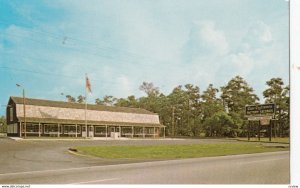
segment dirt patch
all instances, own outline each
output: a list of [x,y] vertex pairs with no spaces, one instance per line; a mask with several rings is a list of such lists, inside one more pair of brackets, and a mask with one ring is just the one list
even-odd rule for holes
[[68,150],[70,151],[77,152],[79,151],[75,148],[69,148]]
[[289,148],[289,146],[277,145],[273,146],[265,146],[263,147],[270,148]]

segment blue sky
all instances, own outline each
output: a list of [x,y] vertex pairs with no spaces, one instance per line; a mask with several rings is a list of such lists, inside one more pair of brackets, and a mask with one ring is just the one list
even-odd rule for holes
[[[62,0],[50,1],[36,0],[26,1],[0,0],[0,105],[7,104],[9,96],[21,96],[22,92],[15,84],[19,82],[26,90],[27,97],[57,100],[65,100],[61,93],[77,96],[84,93],[85,83],[85,72],[89,75],[93,92],[88,101],[92,104],[96,98],[106,95],[112,95],[116,97],[126,97],[133,94],[139,97],[145,95],[138,89],[143,81],[153,82],[164,94],[169,94],[175,86],[182,85],[189,83],[199,86],[201,91],[205,90],[210,83],[217,87],[223,86],[232,78],[237,75],[242,76],[255,91],[262,100],[262,93],[266,88],[265,82],[274,77],[281,77],[287,85],[289,75],[288,20],[288,2],[284,0],[161,0],[154,1],[146,0]],[[4,115],[5,109],[2,105],[0,115]]]

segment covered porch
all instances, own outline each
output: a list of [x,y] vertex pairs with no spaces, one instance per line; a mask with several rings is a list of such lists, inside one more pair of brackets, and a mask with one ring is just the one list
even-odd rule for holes
[[158,124],[139,124],[129,123],[93,122],[88,122],[86,126],[85,123],[81,121],[71,122],[67,119],[66,121],[54,119],[49,120],[41,119],[36,119],[28,118],[26,121],[26,128],[24,121],[20,120],[18,124],[18,132],[20,137],[28,136],[39,137],[83,137],[87,137],[91,138],[96,137],[113,138],[115,139],[123,137],[124,138],[165,138],[165,126]]
[[97,137],[107,137],[118,138],[122,137],[131,138],[156,138],[165,137],[165,127],[146,126],[142,126],[116,125],[95,125],[94,128],[94,136]]

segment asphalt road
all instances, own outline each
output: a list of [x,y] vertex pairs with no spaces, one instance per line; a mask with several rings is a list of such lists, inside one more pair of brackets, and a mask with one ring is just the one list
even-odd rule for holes
[[142,144],[169,144],[225,142],[235,142],[231,140],[217,140],[213,139],[197,140],[160,140],[100,141],[38,141],[15,141],[8,139],[0,139],[0,184],[102,184],[132,184],[166,184],[212,184],[219,183],[223,184],[232,183],[242,184],[247,183],[255,184],[268,183],[268,184],[279,183],[285,184],[289,183],[289,152],[280,152],[256,154],[190,159],[163,161],[153,161],[121,159],[118,160],[110,159],[89,158],[73,155],[67,152],[67,148],[78,145],[119,145]]
[[175,160],[138,163],[114,165],[86,167],[66,169],[39,171],[0,174],[0,182],[6,184],[50,184],[54,183],[59,184],[246,184],[250,183],[261,184],[289,184],[289,152],[273,152],[271,153],[252,154],[229,156],[202,158]]

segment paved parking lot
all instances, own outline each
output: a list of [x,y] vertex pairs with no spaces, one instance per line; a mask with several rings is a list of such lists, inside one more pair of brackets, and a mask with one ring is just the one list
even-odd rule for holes
[[131,163],[144,161],[146,160],[130,159],[105,159],[89,157],[89,158],[84,157],[71,154],[68,152],[68,148],[80,145],[121,145],[162,144],[190,144],[203,143],[236,142],[235,140],[223,139],[183,139],[147,140],[75,140],[20,140],[16,141],[8,138],[0,138],[0,166],[1,164],[0,174],[18,172],[35,171],[56,169],[60,169],[82,167],[97,166],[113,164]]

